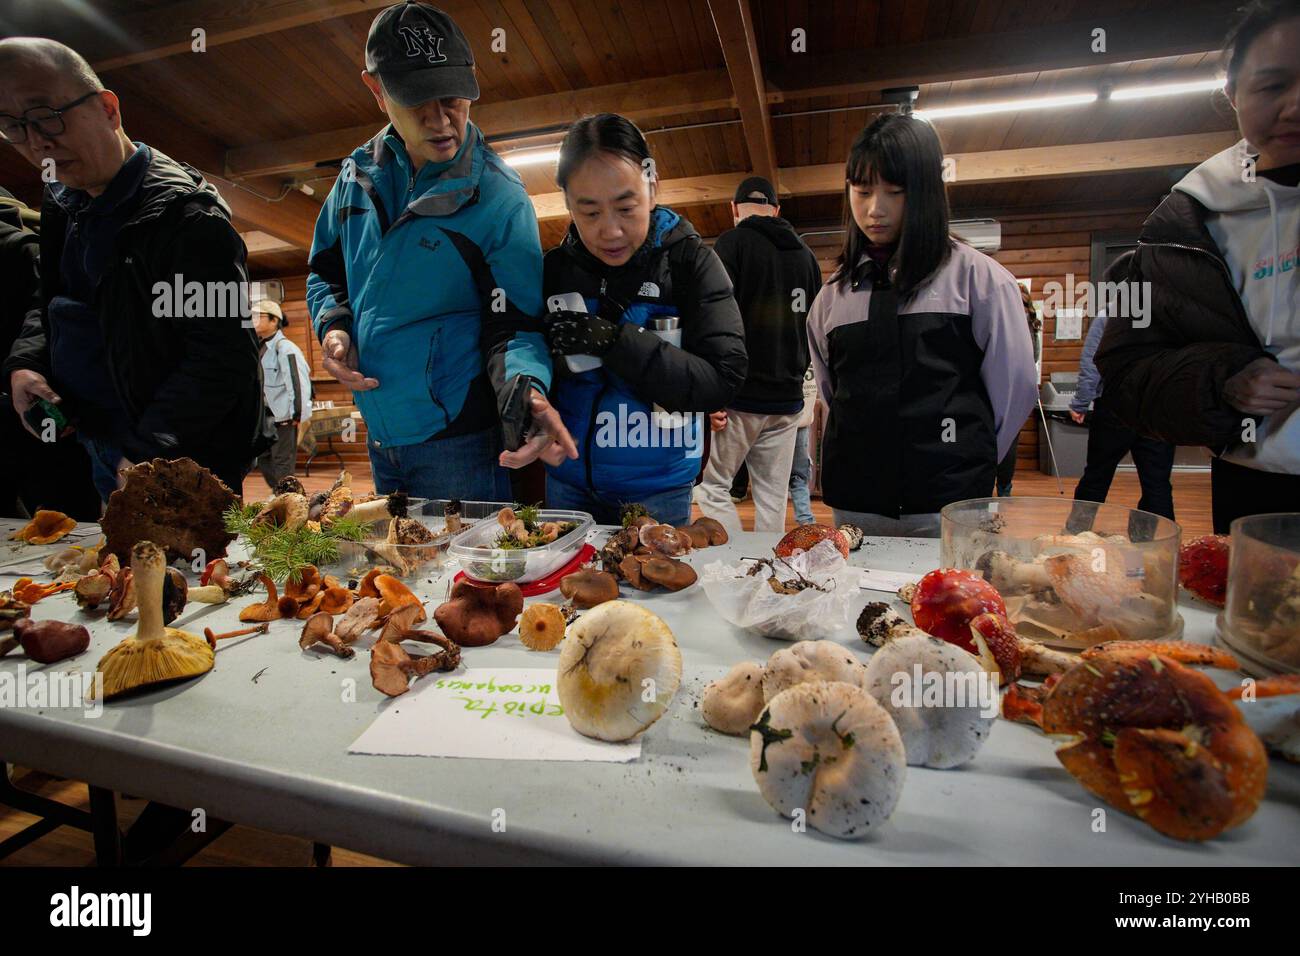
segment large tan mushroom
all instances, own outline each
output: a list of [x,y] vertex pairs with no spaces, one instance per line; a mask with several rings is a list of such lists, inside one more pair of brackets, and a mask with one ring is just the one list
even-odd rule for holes
[[801,682],[769,700],[750,734],[750,767],[761,794],[774,809],[791,819],[801,812],[805,822],[823,833],[840,838],[860,838],[890,817],[900,796],[906,771],[906,754],[899,732],[889,714],[861,688],[845,682]]
[[557,692],[567,718],[579,733],[606,741],[626,741],[644,730],[665,713],[681,682],[681,655],[670,627],[656,615],[640,605],[621,600],[602,603],[572,623],[562,644],[557,671]]
[[705,686],[701,702],[701,715],[708,726],[722,733],[733,735],[745,735],[758,718],[764,704],[762,685],[764,665],[747,660],[736,665],[723,677]]
[[940,769],[958,767],[974,758],[987,739],[998,712],[996,678],[987,674],[974,654],[940,639],[926,635],[902,637],[892,640],[874,654],[866,669],[865,689],[889,713],[897,725],[905,747],[909,764]]
[[619,596],[618,582],[613,574],[594,568],[584,568],[562,578],[560,582],[560,593],[576,608],[585,610],[610,600],[616,600]]
[[764,701],[769,701],[780,693],[796,685],[811,681],[842,681],[862,687],[867,668],[849,650],[835,642],[827,640],[813,641],[802,641],[776,651],[768,660],[762,680]]

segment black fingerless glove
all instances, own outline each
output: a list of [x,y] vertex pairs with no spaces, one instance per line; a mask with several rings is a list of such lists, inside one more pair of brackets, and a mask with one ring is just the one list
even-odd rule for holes
[[557,356],[577,355],[584,354],[602,356],[612,348],[618,335],[618,326],[600,316],[577,312],[551,312],[545,329],[550,351]]

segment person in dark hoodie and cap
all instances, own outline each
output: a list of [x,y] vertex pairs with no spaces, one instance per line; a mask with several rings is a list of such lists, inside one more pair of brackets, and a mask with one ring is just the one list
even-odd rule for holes
[[803,383],[810,361],[806,335],[806,315],[822,284],[817,258],[781,215],[776,190],[767,179],[755,175],[740,182],[731,208],[736,227],[721,234],[713,247],[732,280],[744,324],[750,366],[745,382],[726,410],[714,416],[713,442],[697,499],[703,512],[735,531],[743,530],[729,490],[742,463],[747,465],[754,495],[754,531],[784,531],[789,478],[804,404]]
[[1297,255],[1300,238],[1300,33],[1300,0],[1259,0],[1248,7],[1228,40],[1226,93],[1236,113],[1243,140],[1191,170],[1146,221],[1128,279],[1138,291],[1149,287],[1150,297],[1135,314],[1110,317],[1096,355],[1111,410],[1138,433],[1178,445],[1204,445],[1214,450],[1211,475],[1214,532],[1225,534],[1238,516],[1300,510],[1300,321]]
[[[37,421],[66,435],[70,426],[89,453],[96,488],[105,501],[118,484],[120,470],[148,459],[189,457],[210,469],[238,494],[263,427],[257,341],[247,322],[245,248],[217,191],[193,169],[126,135],[117,96],[106,88],[82,56],[61,43],[39,37],[0,40],[0,137],[54,180],[46,186],[41,216],[40,295],[2,367],[19,416],[38,406]],[[205,290],[203,296],[176,295],[176,288]]]

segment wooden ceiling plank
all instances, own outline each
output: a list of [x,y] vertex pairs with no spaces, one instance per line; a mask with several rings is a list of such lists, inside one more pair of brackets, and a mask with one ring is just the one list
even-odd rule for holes
[[[391,4],[391,0],[242,0],[238,4],[226,0],[186,0],[163,7],[145,10],[114,19],[119,30],[112,34],[87,28],[81,36],[58,37],[83,53],[99,73],[192,51],[193,29],[203,28],[207,48],[367,11],[378,11]],[[132,37],[134,49],[125,49],[118,37]]]

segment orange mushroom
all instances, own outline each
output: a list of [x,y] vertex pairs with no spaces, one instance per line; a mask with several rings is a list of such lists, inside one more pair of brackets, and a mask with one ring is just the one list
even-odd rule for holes
[[[410,604],[420,605],[420,600],[404,583],[388,574],[380,574],[374,577],[372,583],[382,601],[380,608],[381,614],[386,616],[398,608]],[[423,621],[427,618],[422,606],[416,621]]]
[[61,512],[40,509],[26,526],[10,535],[10,540],[21,540],[33,545],[43,545],[56,542],[76,528],[76,520]]
[[12,588],[12,593],[15,598],[28,604],[34,604],[49,595],[76,588],[76,580],[66,582],[47,584],[37,584],[33,579],[24,577],[19,579]]
[[284,614],[282,604],[285,599],[281,598],[272,579],[264,574],[259,574],[258,578],[267,591],[267,599],[263,602],[249,605],[240,611],[239,620],[243,622],[257,622],[277,620],[283,617],[292,617],[296,611],[296,603],[287,598],[293,609],[289,614]]

